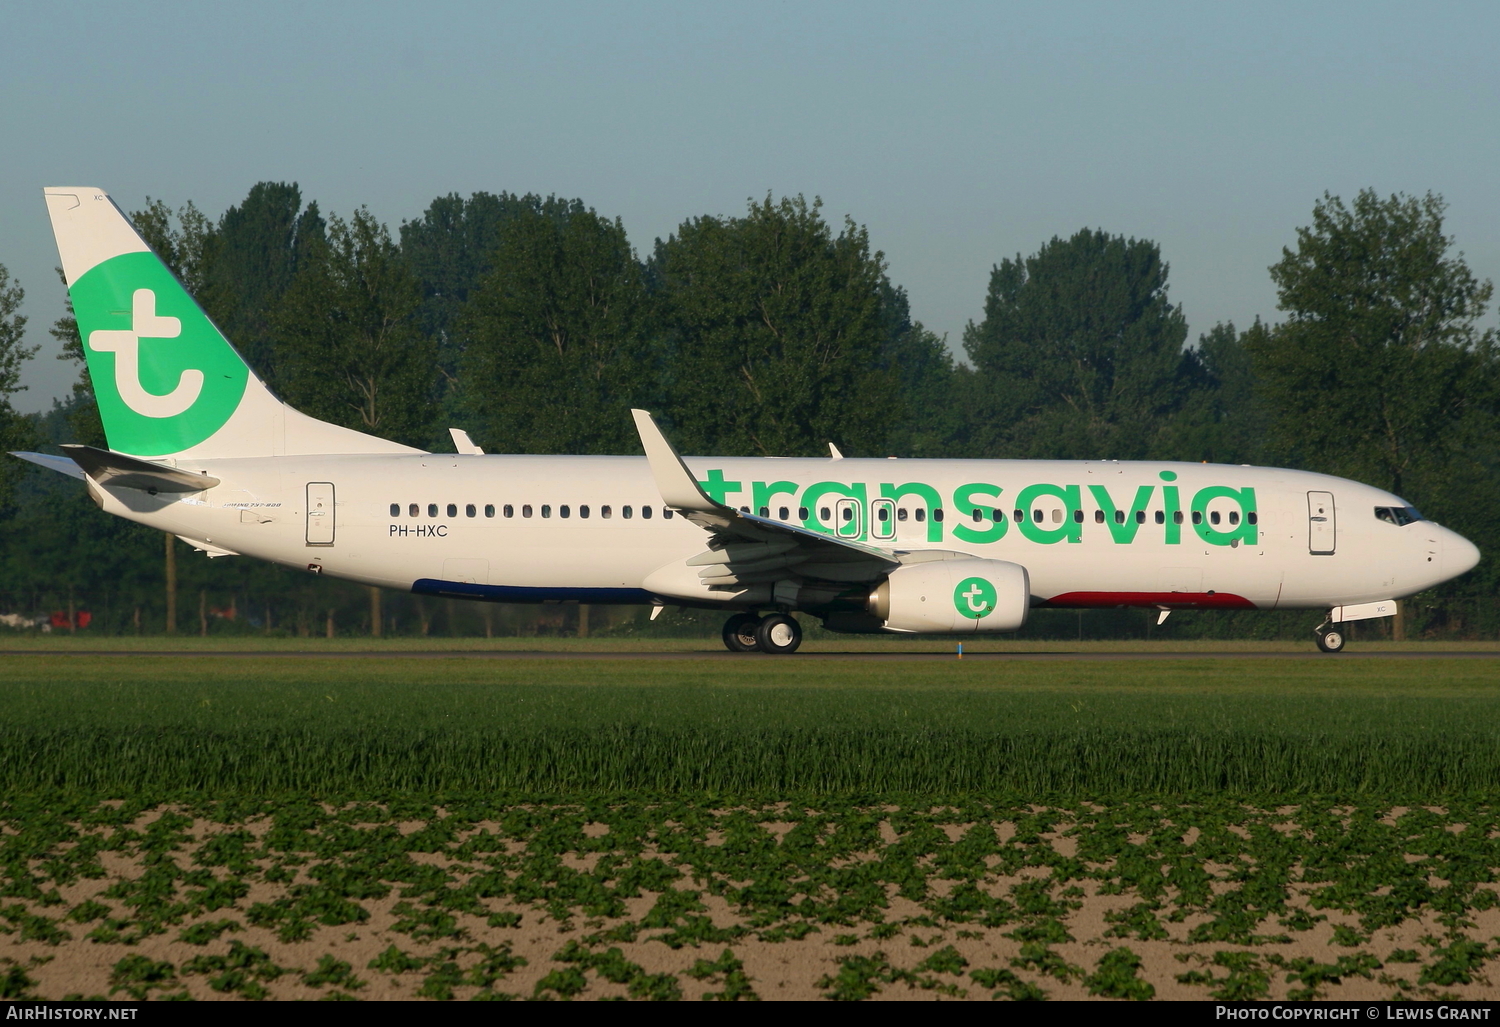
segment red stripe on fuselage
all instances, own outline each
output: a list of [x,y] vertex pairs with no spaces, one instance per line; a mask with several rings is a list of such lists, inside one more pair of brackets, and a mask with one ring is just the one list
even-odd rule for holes
[[1090,592],[1076,591],[1057,595],[1046,601],[1045,606],[1074,608],[1091,607],[1118,607],[1122,606],[1179,609],[1256,609],[1255,604],[1241,596],[1222,592]]

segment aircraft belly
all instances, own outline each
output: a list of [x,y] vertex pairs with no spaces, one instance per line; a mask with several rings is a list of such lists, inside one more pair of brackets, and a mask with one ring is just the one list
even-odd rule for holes
[[1222,547],[1220,552],[1200,546],[1157,546],[1122,553],[1118,548],[1101,552],[1086,545],[1067,555],[1048,552],[1033,559],[1012,558],[1028,567],[1034,595],[1053,605],[1076,607],[1132,605],[1195,608],[1223,607],[1269,609],[1277,606],[1281,591],[1281,566],[1267,550]]

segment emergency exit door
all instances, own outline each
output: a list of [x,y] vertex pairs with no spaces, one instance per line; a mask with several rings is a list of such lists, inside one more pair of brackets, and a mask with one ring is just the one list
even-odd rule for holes
[[841,538],[856,540],[860,539],[863,533],[862,512],[862,505],[859,501],[852,499],[841,499],[836,502],[836,534]]
[[1333,494],[1326,492],[1308,492],[1309,531],[1309,550],[1312,555],[1333,555],[1336,548],[1336,514]]
[[306,485],[306,544],[311,545],[333,545],[335,538],[335,492],[333,483],[323,482],[313,482]]

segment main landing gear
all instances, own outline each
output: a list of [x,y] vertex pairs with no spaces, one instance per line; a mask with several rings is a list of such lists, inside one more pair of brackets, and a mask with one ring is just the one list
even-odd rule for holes
[[1316,644],[1321,651],[1327,653],[1336,653],[1344,650],[1347,640],[1344,624],[1330,624],[1326,623],[1315,629]]
[[724,625],[722,636],[726,647],[733,652],[759,651],[770,654],[789,654],[796,651],[802,640],[802,631],[798,622],[792,617],[782,614],[771,614],[761,617],[748,613],[740,613],[729,618]]

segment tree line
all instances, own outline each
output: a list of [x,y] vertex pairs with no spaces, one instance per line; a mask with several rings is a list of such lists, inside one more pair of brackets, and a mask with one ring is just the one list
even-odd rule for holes
[[[130,219],[272,389],[296,407],[323,419],[428,449],[448,449],[447,427],[463,427],[489,452],[638,453],[628,408],[652,408],[684,451],[720,455],[822,455],[830,441],[857,456],[1196,460],[1282,465],[1339,474],[1395,491],[1494,554],[1500,542],[1500,359],[1495,332],[1479,326],[1492,296],[1445,234],[1443,199],[1362,192],[1350,202],[1325,194],[1269,271],[1278,293],[1278,317],[1241,327],[1221,322],[1191,341],[1185,311],[1169,297],[1168,265],[1156,243],[1087,228],[992,266],[982,317],[963,331],[961,358],[916,319],[863,225],[828,220],[819,201],[795,197],[751,199],[742,214],[692,217],[642,255],[622,226],[576,199],[485,192],[437,197],[420,216],[392,230],[367,209],[327,215],[294,184],[263,182],[214,220],[193,205],[151,200]],[[0,507],[8,588],[97,588],[101,581],[161,579],[159,554],[135,557],[141,530],[84,509],[61,515],[58,486],[8,460],[0,470]],[[0,442],[10,449],[71,440],[103,445],[75,323],[66,310],[50,329],[81,373],[72,394],[44,416],[19,416],[10,404],[27,358],[20,287],[0,266]],[[1500,596],[1490,557],[1448,593]]]

